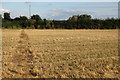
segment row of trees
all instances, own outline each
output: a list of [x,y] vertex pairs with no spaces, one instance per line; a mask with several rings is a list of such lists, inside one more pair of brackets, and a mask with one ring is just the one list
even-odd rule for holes
[[91,15],[84,14],[82,15],[75,15],[71,17],[67,20],[52,20],[40,19],[42,18],[38,15],[32,15],[29,20],[26,16],[15,17],[13,20],[10,16],[10,13],[4,13],[4,18],[2,20],[3,24],[2,22],[2,27],[5,28],[26,28],[31,29],[29,28],[34,29],[115,29],[120,27],[120,19],[110,18],[102,20],[104,19],[92,19]]

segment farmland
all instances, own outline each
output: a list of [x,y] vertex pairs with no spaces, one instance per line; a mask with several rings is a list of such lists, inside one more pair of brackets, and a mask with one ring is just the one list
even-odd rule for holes
[[119,68],[118,63],[118,30],[55,30],[43,30],[27,29],[23,30],[3,29],[2,32],[3,38],[2,36],[2,41],[3,47],[2,45],[3,51],[3,78],[117,78],[118,76],[118,72],[117,68]]

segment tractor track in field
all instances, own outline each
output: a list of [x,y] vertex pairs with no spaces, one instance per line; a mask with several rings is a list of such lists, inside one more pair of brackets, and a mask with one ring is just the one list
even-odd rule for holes
[[11,69],[7,69],[11,72],[14,73],[14,76],[19,74],[21,76],[26,78],[27,77],[36,77],[37,75],[37,73],[35,73],[34,68],[34,60],[35,56],[32,50],[31,49],[31,45],[30,44],[28,35],[26,34],[24,30],[22,30],[20,35],[19,38],[20,38],[17,45],[16,46],[15,53],[14,53],[12,61],[14,66],[13,67],[15,68]]

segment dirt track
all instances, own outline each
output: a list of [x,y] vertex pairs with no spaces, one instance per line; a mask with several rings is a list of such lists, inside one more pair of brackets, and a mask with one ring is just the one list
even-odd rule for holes
[[[34,60],[35,56],[32,50],[31,49],[31,45],[30,44],[28,35],[26,34],[24,30],[22,30],[20,36],[19,35],[19,40],[17,44],[16,45],[14,52],[11,58],[10,65],[9,63],[10,67],[9,66],[8,70],[11,74],[10,73],[9,77],[16,77],[17,74],[17,77],[19,73],[19,76],[24,77],[22,78],[26,77],[24,78],[28,77],[32,76],[30,77],[35,76],[33,77],[37,76],[37,73],[35,73],[34,66]],[[9,74],[7,71],[6,73],[2,73],[4,74],[8,73]]]
[[36,75],[38,74],[34,73],[33,69],[34,71],[34,55],[32,50],[31,49],[31,48],[28,35],[24,32],[24,30],[21,31],[20,40],[18,42],[18,46],[16,48],[16,53],[14,55],[13,62],[16,61],[15,63],[17,64],[17,62],[19,62],[21,63],[17,65],[21,66],[22,69],[24,73],[23,72],[23,76],[25,72],[26,73],[29,74],[29,73],[33,76],[38,76]]

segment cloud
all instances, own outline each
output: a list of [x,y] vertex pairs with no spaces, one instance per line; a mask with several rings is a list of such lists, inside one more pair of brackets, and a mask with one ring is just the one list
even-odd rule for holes
[[64,8],[55,8],[48,11],[49,12],[43,15],[45,15],[44,18],[58,20],[62,20],[66,19],[66,20],[70,17],[74,15],[88,14],[92,16],[92,18],[96,18],[105,19],[109,17],[110,19],[112,17],[117,18],[118,16],[118,7],[114,6],[115,7],[111,7],[112,6],[108,5],[110,7],[106,7],[105,5],[105,8],[100,6],[95,6],[97,7],[93,6],[91,6],[95,8],[77,8],[73,7],[64,9],[66,8],[62,9]]
[[50,13],[47,13],[46,17],[45,15],[46,18],[58,20],[67,19],[72,16],[74,15],[87,14],[94,14],[94,12],[82,11],[84,10],[76,9],[67,9],[55,8],[57,9],[53,9],[48,12]]
[[0,12],[8,12],[9,14],[10,11],[6,9],[0,9]]

